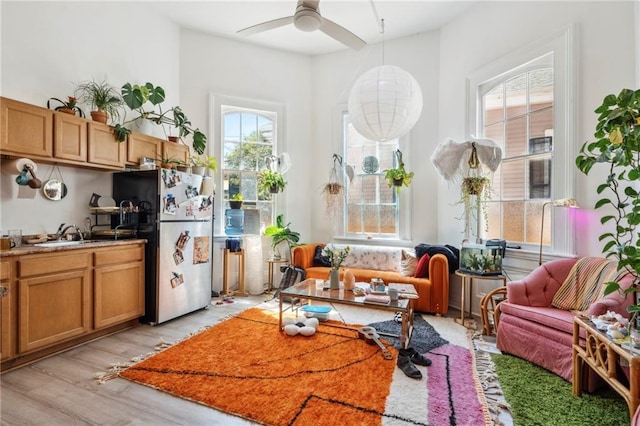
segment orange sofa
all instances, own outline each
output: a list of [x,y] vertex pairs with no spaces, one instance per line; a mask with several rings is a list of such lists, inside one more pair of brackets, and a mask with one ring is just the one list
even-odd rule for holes
[[[449,292],[449,269],[447,257],[442,254],[435,254],[429,261],[429,278],[416,278],[412,276],[404,276],[399,272],[384,270],[360,268],[348,266],[349,257],[345,260],[346,267],[340,267],[340,277],[342,281],[344,269],[349,269],[354,275],[357,282],[369,282],[373,278],[380,278],[386,283],[404,283],[414,285],[419,295],[414,306],[416,311],[440,314],[446,314],[448,310]],[[325,247],[324,243],[311,243],[295,247],[293,251],[293,265],[305,270],[307,278],[328,279],[330,267],[314,266],[315,246]],[[374,247],[367,246],[349,245],[351,249],[351,255],[360,250]],[[402,251],[402,247],[394,248],[389,247],[388,249]]]

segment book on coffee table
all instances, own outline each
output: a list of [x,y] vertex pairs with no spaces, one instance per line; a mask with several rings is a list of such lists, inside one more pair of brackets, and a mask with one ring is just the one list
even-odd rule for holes
[[390,298],[388,295],[372,294],[367,294],[364,298],[364,302],[366,303],[385,304],[385,305],[390,303]]

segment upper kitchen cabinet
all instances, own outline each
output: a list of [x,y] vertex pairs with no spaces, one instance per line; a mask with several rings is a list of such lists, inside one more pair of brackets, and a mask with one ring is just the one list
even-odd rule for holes
[[87,162],[87,120],[69,114],[61,113],[54,113],[54,157],[58,159],[64,159],[74,161],[83,162]]
[[88,131],[88,162],[95,165],[106,166],[109,168],[122,170],[125,166],[126,150],[126,144],[123,142],[118,142],[115,137],[112,127],[96,122],[90,121]]
[[53,111],[40,107],[5,98],[0,98],[0,150],[4,153],[23,155],[43,159],[51,158],[53,154]]
[[184,164],[189,164],[189,149],[186,145],[179,143],[165,141],[163,144],[163,151],[162,155],[164,159],[165,158],[173,159],[174,161],[178,161]]
[[140,157],[146,157],[156,159],[156,164],[160,164],[158,160],[162,154],[162,146],[163,140],[158,138],[140,133],[132,133],[128,135],[127,156],[127,164],[131,164],[136,165],[140,164]]

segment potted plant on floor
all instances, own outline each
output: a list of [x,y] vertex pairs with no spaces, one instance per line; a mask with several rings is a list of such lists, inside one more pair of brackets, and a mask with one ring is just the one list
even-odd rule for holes
[[293,231],[289,228],[290,223],[284,224],[283,214],[279,214],[276,219],[276,225],[267,226],[263,235],[272,237],[272,258],[276,259],[280,259],[281,255],[278,249],[278,245],[283,242],[287,242],[289,254],[291,249],[297,245],[300,239],[300,233]]
[[93,120],[98,122],[105,123],[110,119],[116,122],[120,117],[120,110],[124,103],[116,88],[109,85],[106,81],[98,82],[93,80],[81,83],[76,88],[75,93],[82,102],[90,105],[94,110],[90,113]]
[[78,101],[76,97],[69,96],[67,102],[57,98],[50,98],[47,102],[47,108],[51,109],[50,108],[50,101],[56,101],[62,104],[54,108],[53,110],[72,115],[76,115],[77,112],[80,117],[85,116],[83,111],[77,105],[77,101]]
[[259,173],[258,177],[258,181],[259,189],[263,192],[270,193],[274,194],[284,190],[287,183],[284,179],[281,173],[269,169],[265,169]]
[[[148,120],[153,123],[160,125],[168,125],[178,130],[178,135],[181,140],[187,136],[192,135],[192,146],[195,152],[201,155],[204,154],[207,143],[207,138],[198,128],[194,129],[190,121],[179,106],[175,106],[163,111],[161,103],[165,100],[165,92],[163,88],[159,86],[155,86],[148,82],[142,86],[129,83],[123,85],[121,91],[124,103],[133,111],[138,114],[136,117],[121,124],[115,125],[115,132],[118,140],[124,141],[127,136],[132,131],[124,126],[137,120]],[[147,104],[151,104],[151,109],[147,109]],[[158,111],[155,111],[154,107],[158,107]]]
[[400,150],[396,150],[394,154],[396,157],[398,166],[394,168],[384,170],[385,176],[389,187],[395,187],[398,192],[403,185],[408,187],[411,181],[414,176],[414,172],[407,172],[402,158],[402,154]]
[[[640,90],[623,89],[618,95],[610,94],[605,97],[602,103],[595,111],[599,115],[595,133],[596,142],[584,142],[576,159],[576,167],[587,176],[596,163],[605,163],[608,167],[609,171],[602,183],[597,187],[597,193],[602,197],[595,204],[595,209],[606,208],[606,212],[600,220],[602,224],[612,228],[601,235],[599,239],[604,242],[603,253],[618,260],[618,269],[624,269],[634,277],[634,284],[625,290],[625,294],[635,293],[639,290],[640,264],[640,250],[637,242],[640,236],[640,193],[637,188],[640,181]],[[631,315],[630,325],[636,326],[635,319],[640,311],[640,305],[635,298],[628,311]],[[608,282],[604,294],[620,291],[620,285],[616,282]]]

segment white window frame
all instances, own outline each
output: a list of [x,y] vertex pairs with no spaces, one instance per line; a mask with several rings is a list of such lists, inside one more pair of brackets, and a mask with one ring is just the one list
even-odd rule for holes
[[[215,176],[216,185],[218,186],[217,194],[222,194],[223,169],[222,118],[222,106],[224,105],[246,110],[276,112],[276,115],[274,136],[275,154],[279,156],[285,151],[284,123],[285,108],[283,104],[275,102],[265,101],[239,97],[215,94],[210,94],[210,134],[213,135],[213,146],[209,148],[209,155],[214,155],[218,160],[219,166]],[[286,191],[277,194],[273,203],[272,218],[274,222],[282,207],[286,205]],[[223,220],[216,220],[214,223],[214,235],[219,236],[227,236],[224,232]],[[221,200],[216,203],[215,208],[218,218],[224,218],[224,201]]]
[[[483,126],[483,117],[478,113],[481,109],[482,94],[480,90],[481,86],[486,85],[515,69],[526,71],[526,64],[553,52],[554,86],[554,129],[551,199],[574,198],[575,189],[576,169],[574,161],[578,147],[575,140],[576,121],[575,116],[575,52],[574,27],[568,27],[563,31],[496,60],[476,71],[467,78],[467,116],[465,133],[468,138],[481,137]],[[545,226],[551,226],[551,246],[544,246],[543,250],[548,257],[560,257],[575,256],[575,231],[569,209],[548,207],[551,219]],[[539,248],[539,244],[523,244],[521,253],[535,254],[537,260]],[[514,255],[519,256],[515,250]]]

